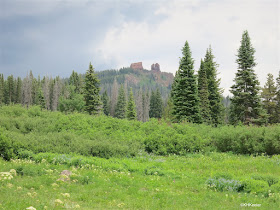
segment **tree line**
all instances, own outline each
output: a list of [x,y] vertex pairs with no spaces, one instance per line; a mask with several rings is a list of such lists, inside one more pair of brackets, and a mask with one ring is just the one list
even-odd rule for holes
[[227,111],[223,105],[222,90],[220,87],[220,79],[217,78],[217,65],[214,61],[214,56],[212,52],[211,46],[207,49],[205,57],[200,63],[200,67],[198,71],[198,75],[195,75],[194,62],[187,40],[182,50],[183,57],[180,59],[179,68],[175,76],[171,92],[171,105],[173,105],[171,116],[176,122],[186,121],[196,123],[204,123],[216,125],[221,124],[223,120],[228,112],[227,120],[232,124],[238,124],[240,123],[248,125],[252,124],[259,125],[276,123],[280,123],[280,72],[275,84],[272,74],[268,74],[267,82],[263,88],[260,88],[258,80],[254,70],[256,64],[254,55],[255,51],[251,43],[248,31],[244,31],[242,36],[241,45],[238,50],[236,62],[238,66],[237,72],[234,79],[234,84],[229,91],[234,95],[230,99],[230,105]]
[[85,75],[79,74],[73,70],[69,78],[65,79],[58,77],[54,78],[45,76],[42,79],[34,77],[31,70],[23,80],[19,77],[15,78],[11,75],[4,79],[4,75],[0,73],[0,105],[19,104],[28,107],[33,105],[37,105],[44,109],[52,111],[59,111],[67,113],[72,112],[81,112],[85,111],[93,115],[103,112],[106,116],[111,116],[123,119],[126,118],[132,120],[136,119],[143,122],[148,121],[150,117],[158,118],[162,117],[164,103],[159,88],[155,90],[133,90],[132,88],[128,88],[126,83],[119,85],[117,81],[117,77],[115,77],[111,90],[111,94],[106,90],[100,95],[100,81],[97,76],[91,63]]
[[205,59],[201,59],[199,70],[195,74],[194,62],[188,42],[186,41],[183,48],[178,70],[175,75],[170,94],[167,100],[164,100],[159,89],[153,90],[145,89],[147,90],[128,88],[125,79],[121,85],[117,81],[117,76],[115,76],[110,91],[105,90],[100,95],[100,81],[91,63],[85,75],[79,74],[73,71],[69,79],[54,78],[45,76],[42,79],[33,77],[32,70],[23,80],[19,77],[15,78],[11,75],[4,79],[4,75],[0,73],[0,104],[21,104],[27,107],[34,105],[39,105],[43,109],[54,111],[71,112],[81,112],[85,111],[93,115],[102,112],[106,115],[123,119],[126,118],[132,120],[147,121],[151,118],[168,118],[175,122],[180,122],[185,121],[195,123],[204,123],[214,125],[226,123],[235,124],[253,124],[260,125],[265,124],[280,123],[280,70],[275,82],[272,74],[268,74],[267,81],[263,88],[258,85],[260,84],[254,71],[256,64],[254,55],[255,51],[251,43],[248,31],[244,31],[238,51],[236,62],[238,67],[234,80],[234,84],[230,90],[232,97],[223,98],[217,69],[218,65],[215,61],[211,46],[206,50]]

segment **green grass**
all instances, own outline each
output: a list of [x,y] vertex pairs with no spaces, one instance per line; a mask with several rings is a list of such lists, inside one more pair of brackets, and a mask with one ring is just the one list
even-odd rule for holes
[[[30,206],[40,209],[61,209],[65,208],[96,209],[117,209],[121,208],[128,209],[239,209],[241,203],[261,204],[262,209],[280,209],[280,193],[274,189],[280,189],[279,183],[273,183],[270,187],[254,189],[249,193],[244,190],[239,192],[231,191],[221,191],[210,188],[206,185],[208,178],[221,177],[229,177],[234,180],[238,180],[243,183],[256,181],[255,177],[273,177],[277,182],[280,175],[280,156],[269,157],[265,156],[247,156],[221,153],[191,154],[184,157],[175,155],[166,157],[161,156],[145,155],[132,158],[112,158],[106,159],[95,157],[89,157],[73,155],[63,155],[47,153],[35,154],[32,160],[14,160],[8,161],[0,160],[0,166],[1,172],[7,172],[14,168],[18,173],[12,180],[0,181],[0,209],[24,209]],[[71,181],[57,181],[60,177],[60,172],[66,169],[72,171]],[[55,202],[58,198],[62,203]]]

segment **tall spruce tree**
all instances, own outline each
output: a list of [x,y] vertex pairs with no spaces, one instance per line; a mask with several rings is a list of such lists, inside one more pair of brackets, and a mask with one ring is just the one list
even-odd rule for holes
[[103,113],[108,116],[110,114],[109,99],[107,92],[107,90],[104,90],[106,91],[102,94],[101,99],[103,107]]
[[91,115],[97,114],[99,112],[101,103],[99,93],[100,90],[99,85],[99,81],[96,74],[95,73],[92,65],[90,62],[89,67],[89,68],[86,73],[85,78],[84,94],[85,104],[85,110]]
[[6,89],[6,95],[7,93],[6,100],[6,104],[9,104],[14,103],[15,91],[14,93],[15,89],[15,85],[13,75],[9,75],[11,76],[8,76],[7,80]]
[[131,120],[135,120],[137,119],[136,108],[136,107],[133,94],[132,88],[130,88],[129,97],[127,107],[127,119]]
[[191,56],[191,52],[187,40],[182,50],[183,57],[180,59],[180,63],[179,68],[174,79],[174,82],[172,86],[172,97],[174,105],[173,112],[174,118],[175,116],[176,121],[180,122],[184,120],[191,122],[197,123],[201,123],[201,119],[199,103],[197,84],[196,76],[194,74],[194,62]]
[[268,116],[268,122],[271,123],[276,123],[278,120],[276,114],[276,107],[277,103],[276,98],[276,88],[275,83],[273,77],[273,75],[269,73],[267,77],[267,81],[265,85],[262,89],[261,97],[263,98],[263,105],[264,109],[266,109]]
[[260,91],[259,82],[253,68],[257,65],[256,64],[254,54],[255,50],[252,46],[250,38],[247,29],[242,36],[241,45],[238,51],[237,57],[236,61],[238,65],[238,69],[234,81],[235,84],[232,86],[230,92],[234,95],[231,99],[230,116],[230,121],[234,124],[240,121],[245,124],[249,124],[253,123],[260,124],[265,122],[264,114],[261,103],[259,91]]
[[215,58],[212,52],[211,46],[207,49],[203,64],[203,68],[205,69],[207,78],[208,93],[208,97],[210,106],[210,115],[211,123],[215,125],[220,124],[223,122],[223,113],[222,95],[220,87],[219,88],[220,83],[220,79],[217,78],[217,69],[218,65],[215,61],[214,63],[214,58]]
[[206,70],[204,67],[204,62],[205,61],[201,60],[200,68],[198,72],[198,94],[200,101],[200,109],[201,113],[202,121],[206,123],[211,123],[210,106],[209,97],[208,86],[208,82],[207,77]]
[[155,93],[153,90],[150,98],[150,104],[149,117],[152,118],[160,118],[162,117],[163,107],[163,103],[161,95],[159,90],[158,87]]
[[122,84],[119,90],[118,97],[115,110],[115,117],[122,119],[126,118],[126,98],[124,88]]
[[15,103],[16,103],[20,104],[22,100],[22,81],[20,77],[18,77],[16,81],[16,90],[15,95],[16,93],[15,98]]

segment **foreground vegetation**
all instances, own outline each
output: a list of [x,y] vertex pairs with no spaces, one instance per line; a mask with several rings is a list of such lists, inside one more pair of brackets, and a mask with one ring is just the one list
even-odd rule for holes
[[151,120],[145,123],[137,121],[122,120],[104,116],[92,116],[84,114],[72,114],[66,115],[59,112],[42,111],[36,106],[26,109],[20,106],[2,106],[0,109],[0,148],[2,157],[8,160],[12,158],[31,156],[36,153],[47,152],[66,154],[72,153],[86,156],[111,157],[132,157],[136,156],[140,153],[146,152],[156,155],[166,155],[171,154],[182,155],[186,155],[191,152],[209,152],[213,151],[224,152],[232,152],[238,154],[257,154],[264,153],[269,155],[280,154],[280,125],[264,127],[232,126],[223,126],[215,128],[206,125],[188,124],[173,124],[165,121]]
[[[112,158],[108,159],[93,157],[87,157],[75,155],[63,155],[47,153],[40,153],[31,158],[12,160],[7,162],[0,158],[0,175],[10,171],[9,179],[3,179],[4,176],[0,176],[0,209],[25,209],[31,206],[37,209],[61,209],[66,208],[79,209],[115,209],[120,208],[131,209],[238,209],[242,205],[248,205],[252,204],[260,206],[264,209],[280,209],[280,184],[279,180],[280,172],[280,155],[270,158],[266,156],[248,156],[218,153],[192,154],[181,156],[172,155],[167,157],[148,155],[142,155],[132,158]],[[64,169],[73,172],[69,177],[60,175]]]

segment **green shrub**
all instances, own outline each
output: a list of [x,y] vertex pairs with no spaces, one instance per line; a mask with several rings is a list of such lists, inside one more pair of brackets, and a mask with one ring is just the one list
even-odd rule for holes
[[5,134],[4,135],[4,130],[0,128],[0,157],[1,157],[6,160],[10,160],[10,159],[15,157],[16,155],[15,156],[16,151],[16,147],[13,146],[10,139],[9,140]]
[[255,180],[262,180],[267,182],[269,186],[276,184],[279,182],[279,178],[271,175],[254,175],[251,177]]
[[242,182],[243,190],[243,191],[249,193],[253,193],[260,194],[267,193],[269,189],[269,186],[267,182],[262,180],[261,180],[247,179],[249,180],[245,180]]

